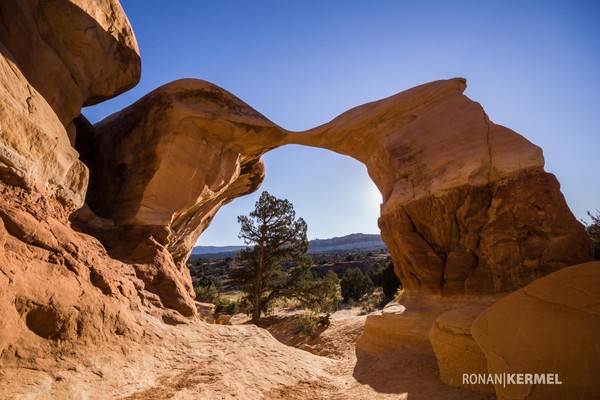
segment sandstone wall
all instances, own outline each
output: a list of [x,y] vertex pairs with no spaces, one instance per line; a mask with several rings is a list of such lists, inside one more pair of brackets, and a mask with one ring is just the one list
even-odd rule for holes
[[560,384],[536,384],[528,382],[523,384],[495,385],[497,399],[546,399],[550,398],[573,399],[590,399],[598,397],[600,386],[597,374],[600,369],[600,347],[597,342],[600,331],[600,262],[592,262],[566,268],[542,278],[507,296],[484,311],[472,324],[471,334],[487,358],[487,370],[492,374],[551,374],[553,382],[556,377]]
[[2,115],[0,149],[0,168],[17,176],[26,176],[55,192],[60,198],[78,208],[83,204],[87,182],[87,169],[78,159],[78,154],[71,146],[75,138],[73,120],[80,114],[82,105],[91,105],[116,95],[134,86],[140,78],[140,60],[136,42],[127,18],[117,0],[105,0],[96,2],[76,1],[7,0],[0,3],[0,73],[3,84],[0,90],[0,111]]
[[[97,344],[107,339],[123,336],[138,338],[144,334],[143,315],[150,314],[172,323],[182,317],[174,311],[168,311],[157,295],[146,290],[133,265],[123,263],[109,256],[98,240],[74,230],[70,220],[73,211],[83,206],[88,182],[88,171],[73,146],[76,131],[73,120],[79,116],[82,107],[116,95],[136,84],[140,76],[140,61],[135,40],[128,22],[117,1],[0,1],[0,198],[0,358],[3,368],[11,364],[40,369],[56,361],[57,357],[72,353],[75,345]],[[178,306],[181,314],[192,315],[194,311]],[[188,294],[183,304],[193,304]]]

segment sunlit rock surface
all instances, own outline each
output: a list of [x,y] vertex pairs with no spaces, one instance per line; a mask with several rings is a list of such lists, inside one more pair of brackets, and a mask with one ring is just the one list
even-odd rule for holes
[[329,123],[294,137],[295,142],[329,149],[352,157],[366,164],[370,176],[384,196],[379,223],[383,238],[391,252],[397,274],[407,291],[437,294],[492,293],[514,290],[548,273],[573,264],[591,259],[591,244],[582,226],[574,217],[568,208],[554,176],[543,171],[544,163],[541,150],[513,131],[492,123],[480,105],[462,94],[467,85],[462,78],[425,84],[386,99],[360,106],[343,114]]
[[[83,206],[88,182],[88,171],[72,144],[75,138],[73,119],[80,114],[82,106],[114,96],[136,84],[140,76],[140,62],[131,28],[119,4],[114,1],[89,2],[27,1],[7,1],[0,2],[0,73],[2,81],[0,88],[0,305],[0,357],[3,372],[13,364],[25,368],[43,369],[71,351],[74,345],[90,345],[125,336],[131,339],[140,339],[144,331],[139,321],[147,314],[172,322],[182,318],[180,313],[167,309],[158,296],[145,290],[144,282],[137,277],[135,268],[110,257],[98,240],[73,230],[69,219],[75,209]],[[90,221],[99,219],[89,213]]]
[[[80,114],[81,107],[95,104],[121,93],[135,86],[140,79],[141,67],[138,47],[128,20],[117,0],[99,0],[95,1],[79,0],[52,1],[40,0],[5,0],[0,5],[0,11],[3,17],[0,29],[0,41],[4,47],[2,53],[14,62],[32,87],[45,98],[65,127],[69,127],[73,119]],[[74,133],[70,127],[69,134]]]
[[88,180],[86,168],[78,159],[78,154],[70,145],[76,136],[73,121],[80,113],[82,105],[90,105],[114,96],[134,86],[140,78],[140,60],[136,42],[129,23],[118,2],[113,0],[97,1],[73,1],[8,0],[0,2],[0,75],[3,84],[0,88],[0,111],[2,118],[0,125],[0,170],[12,175],[28,177],[54,192],[64,201],[78,207],[82,205]]

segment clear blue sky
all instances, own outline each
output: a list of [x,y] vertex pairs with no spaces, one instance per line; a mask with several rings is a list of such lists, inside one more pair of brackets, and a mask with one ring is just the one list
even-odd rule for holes
[[[383,1],[316,0],[294,1],[215,1],[155,1],[121,0],[138,40],[142,58],[142,80],[134,90],[83,112],[93,123],[128,105],[158,86],[176,79],[190,77],[208,80],[230,91],[276,123],[290,130],[305,130],[328,121],[348,109],[430,81],[460,76],[468,79],[467,96],[481,103],[494,122],[510,127],[544,149],[546,170],[558,176],[566,199],[577,218],[586,218],[586,211],[600,209],[599,159],[600,145],[600,1]],[[240,198],[223,208],[197,243],[205,245],[239,244],[236,216],[251,211],[261,190],[289,199],[309,226],[309,238],[326,238],[356,232],[375,233],[380,201],[362,163],[324,150],[290,146],[273,151],[264,157],[267,171],[265,182],[257,193]]]

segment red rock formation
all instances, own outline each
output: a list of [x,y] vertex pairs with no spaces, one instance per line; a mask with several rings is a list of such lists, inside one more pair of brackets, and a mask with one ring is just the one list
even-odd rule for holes
[[[184,80],[165,85],[126,109],[91,127],[80,115],[81,107],[106,99],[132,87],[139,80],[140,62],[131,27],[116,0],[82,1],[7,0],[0,3],[0,73],[3,83],[0,89],[0,245],[0,352],[5,359],[31,360],[63,342],[98,341],[118,334],[137,338],[148,324],[148,313],[173,324],[195,314],[191,280],[184,263],[198,235],[205,229],[220,206],[259,187],[265,173],[259,156],[285,143],[315,146],[349,155],[364,163],[384,198],[379,226],[394,258],[397,272],[408,292],[447,294],[470,292],[492,293],[515,289],[549,272],[591,258],[591,243],[568,209],[554,177],[543,172],[541,150],[510,130],[490,123],[482,108],[462,94],[466,86],[463,78],[434,82],[349,111],[327,124],[300,134],[284,131],[225,90],[199,80]],[[92,172],[88,191],[88,170],[71,144],[75,143]]]
[[408,292],[444,294],[508,292],[546,274],[566,266],[592,259],[589,239],[568,208],[554,176],[543,172],[542,150],[514,132],[491,122],[480,105],[462,95],[467,85],[462,78],[422,85],[386,99],[360,106],[343,114],[329,123],[295,137],[293,142],[329,149],[352,157],[366,164],[370,176],[384,195],[379,222],[383,237],[393,257],[396,272]]
[[88,171],[69,142],[74,138],[73,119],[79,115],[82,106],[116,95],[139,81],[140,63],[134,38],[126,18],[117,1],[89,2],[32,1],[4,1],[0,3],[0,75],[3,83],[0,89],[0,309],[0,357],[4,361],[43,369],[43,361],[68,350],[74,343],[89,344],[124,335],[130,338],[138,338],[143,330],[137,321],[146,312],[172,322],[180,318],[174,311],[167,311],[156,295],[144,290],[144,283],[136,277],[136,268],[108,256],[104,247],[94,238],[75,231],[69,220],[70,214],[83,205],[88,179]]
[[197,237],[206,227],[220,206],[238,196],[255,190],[264,178],[260,155],[272,148],[292,143],[324,148],[350,156],[364,163],[383,195],[379,224],[402,283],[409,292],[432,294],[494,293],[511,291],[560,268],[591,259],[591,244],[581,224],[576,221],[567,206],[554,176],[544,172],[541,150],[513,131],[491,123],[480,105],[463,96],[466,82],[462,79],[433,82],[351,110],[328,123],[303,133],[288,132],[276,126],[234,96],[209,83],[190,79],[171,83],[156,90],[125,110],[108,118],[89,130],[83,157],[93,173],[87,202],[97,214],[115,221],[118,229],[128,231],[130,245],[137,242],[130,235],[142,229],[156,241],[167,248],[179,266],[182,283],[188,276],[181,263],[186,259]]

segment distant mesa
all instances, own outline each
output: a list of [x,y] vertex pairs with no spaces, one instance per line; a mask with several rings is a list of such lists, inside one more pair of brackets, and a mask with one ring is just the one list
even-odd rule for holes
[[208,256],[215,255],[226,257],[227,256],[232,256],[242,249],[246,248],[246,246],[238,245],[233,245],[229,246],[195,246],[192,250],[191,257],[196,255],[200,256],[204,255]]
[[309,241],[309,253],[320,253],[344,251],[364,251],[387,250],[386,246],[379,234],[369,234],[355,233],[344,236],[327,239],[316,239]]
[[[344,236],[327,239],[315,239],[309,241],[308,253],[319,253],[343,251],[370,251],[387,249],[385,244],[379,234],[369,234],[355,233]],[[233,256],[240,250],[247,246],[195,246],[192,251],[191,256],[218,256],[222,257]]]

